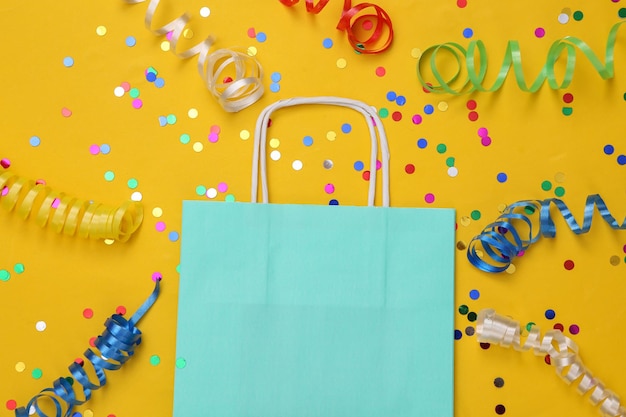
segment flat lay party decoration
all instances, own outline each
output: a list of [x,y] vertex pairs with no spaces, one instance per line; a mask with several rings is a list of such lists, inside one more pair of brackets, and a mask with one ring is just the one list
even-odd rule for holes
[[[415,209],[405,208],[184,201],[177,343],[177,358],[185,364],[176,370],[174,392],[174,417],[205,413],[234,416],[254,415],[279,417],[294,416],[411,416],[426,415],[453,416],[453,372],[452,327],[453,289],[454,211],[449,209]],[[388,149],[381,122],[371,110],[365,116],[375,146],[377,130],[381,149]],[[280,107],[271,107],[259,117],[257,126],[263,126],[275,108],[274,123],[280,124]],[[294,100],[289,104],[329,103],[329,98]],[[354,102],[334,98],[334,105],[349,105]]]
[[[27,417],[34,414],[40,417],[71,417],[75,407],[83,404],[90,400],[93,392],[103,387],[107,383],[106,371],[118,370],[134,355],[136,347],[141,343],[142,333],[136,326],[158,298],[160,289],[160,280],[156,280],[155,289],[128,321],[120,314],[114,314],[105,321],[105,330],[102,335],[97,337],[94,346],[98,353],[90,348],[85,351],[84,356],[91,365],[95,374],[97,381],[93,382],[85,368],[86,362],[81,359],[75,361],[68,367],[71,377],[62,377],[54,381],[52,388],[46,388],[31,399],[25,407],[20,407],[15,410],[16,417]],[[78,388],[83,390],[78,396]],[[50,413],[51,408],[55,413]]]
[[133,201],[128,201],[117,207],[110,206],[69,196],[62,192],[54,190],[44,183],[25,178],[14,174],[10,171],[4,171],[0,176],[0,204],[6,211],[15,211],[18,216],[24,219],[34,217],[37,224],[42,227],[47,227],[58,233],[62,233],[72,236],[77,235],[84,238],[101,239],[111,239],[123,242],[127,241],[140,226],[143,218],[143,204]]
[[[170,43],[170,49],[178,58],[185,59],[198,55],[197,69],[207,88],[218,101],[224,110],[228,112],[237,112],[250,106],[260,99],[264,92],[264,87],[262,82],[263,72],[261,65],[254,57],[241,51],[228,49],[219,49],[211,53],[210,49],[216,41],[212,35],[190,48],[179,52],[177,46],[191,18],[191,14],[185,13],[159,28],[153,28],[153,20],[161,0],[150,0],[145,16],[145,27],[156,35],[167,35]],[[132,4],[142,3],[146,0],[123,0],[127,3]],[[229,81],[224,81],[226,71],[231,75]]]
[[559,330],[550,330],[542,337],[538,326],[532,326],[527,334],[523,343],[519,323],[507,317],[497,314],[493,309],[484,309],[479,312],[476,324],[477,342],[499,345],[503,347],[512,347],[519,351],[533,350],[534,355],[543,356],[549,355],[551,363],[554,367],[557,374],[569,385],[574,385],[580,395],[586,395],[592,404],[597,407],[602,416],[619,417],[626,416],[626,409],[621,403],[618,396],[609,389],[589,371],[580,358],[578,345],[570,338],[566,336]]
[[523,253],[542,236],[552,238],[556,236],[556,228],[551,213],[551,206],[555,206],[566,222],[571,231],[577,235],[586,233],[590,230],[595,208],[611,228],[618,230],[626,230],[626,219],[620,224],[611,213],[600,195],[594,194],[587,197],[584,209],[582,225],[578,223],[568,206],[561,199],[553,198],[539,201],[535,200],[521,201],[509,205],[496,221],[486,226],[480,234],[473,238],[468,246],[467,256],[471,264],[483,271],[490,272],[502,272],[507,270],[515,258]]
[[[390,47],[393,39],[393,27],[391,19],[387,12],[382,8],[376,4],[370,3],[360,3],[353,6],[351,0],[344,0],[343,10],[338,24],[337,29],[346,32],[350,44],[357,53],[370,54],[377,54],[385,51]],[[307,13],[319,14],[327,4],[329,0],[321,0],[316,4],[311,0],[305,0]],[[300,0],[278,0],[284,5],[290,7],[298,3]],[[373,12],[369,10],[373,8]]]
[[[417,76],[424,89],[430,92],[457,95],[470,93],[475,91],[484,92],[494,92],[500,89],[512,70],[516,82],[521,91],[535,93],[547,82],[549,87],[555,90],[567,88],[572,82],[577,62],[576,57],[577,49],[586,58],[603,80],[613,79],[615,72],[614,68],[615,48],[618,30],[625,21],[614,24],[610,29],[606,43],[604,65],[587,43],[576,37],[570,36],[554,41],[548,50],[545,63],[535,80],[529,86],[524,74],[521,49],[518,41],[512,40],[508,41],[502,64],[490,88],[485,81],[487,74],[489,58],[484,42],[480,40],[471,40],[466,48],[455,41],[429,47],[423,53],[417,61]],[[452,64],[456,66],[456,70],[446,79],[440,70],[440,61],[438,57],[440,53],[452,56]],[[565,61],[564,75],[560,83],[557,78],[555,68],[559,61]],[[426,68],[430,70],[428,74]]]

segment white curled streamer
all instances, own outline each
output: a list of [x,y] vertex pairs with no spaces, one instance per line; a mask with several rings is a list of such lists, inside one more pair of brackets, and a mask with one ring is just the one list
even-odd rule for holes
[[577,387],[578,393],[582,395],[591,393],[589,399],[594,406],[599,406],[599,410],[602,415],[608,417],[626,417],[626,408],[620,404],[619,397],[605,386],[601,381],[593,377],[592,373],[585,367],[578,354],[578,347],[575,342],[558,330],[550,330],[542,337],[537,326],[532,327],[525,341],[521,344],[520,323],[500,315],[491,309],[484,309],[478,313],[476,332],[478,341],[508,347],[513,346],[514,350],[523,351],[533,349],[534,354],[538,356],[549,355],[556,372],[568,385],[574,383]]
[[[210,48],[215,43],[215,39],[212,35],[189,49],[179,52],[177,46],[185,28],[189,22],[191,17],[187,12],[161,27],[153,29],[153,18],[161,0],[151,0],[146,11],[144,22],[147,29],[157,35],[165,35],[171,32],[170,43],[170,49],[178,58],[185,59],[198,55],[197,69],[207,88],[227,112],[237,112],[253,104],[260,99],[264,92],[264,87],[262,83],[263,71],[259,61],[243,52],[229,49],[219,49],[210,54]],[[234,65],[235,79],[229,83],[216,81],[223,75],[225,70]],[[129,4],[136,4],[145,2],[145,0],[123,0]]]

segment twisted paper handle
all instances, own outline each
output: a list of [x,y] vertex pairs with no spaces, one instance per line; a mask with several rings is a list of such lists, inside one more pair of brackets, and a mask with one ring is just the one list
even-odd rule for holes
[[[572,83],[576,62],[576,53],[577,49],[587,58],[603,80],[614,78],[614,54],[617,32],[620,26],[626,22],[618,22],[611,27],[608,37],[605,52],[605,64],[603,64],[590,47],[582,40],[572,36],[568,36],[554,42],[548,52],[546,61],[535,81],[529,87],[526,82],[523,70],[520,47],[518,41],[512,40],[508,42],[503,61],[495,81],[490,88],[485,86],[485,80],[488,64],[487,51],[483,42],[479,40],[470,41],[467,49],[457,43],[451,42],[428,47],[417,61],[417,76],[425,90],[435,93],[447,93],[455,95],[470,93],[474,91],[493,92],[501,88],[512,67],[515,78],[519,88],[523,91],[532,93],[538,91],[545,82],[554,90],[566,88]],[[456,72],[446,80],[439,70],[437,56],[441,51],[451,55],[457,66]],[[565,69],[563,80],[559,83],[556,78],[554,66],[565,51]],[[423,73],[427,63],[434,80],[427,80]],[[465,80],[461,81],[462,67],[464,61],[467,73]]]
[[140,203],[128,201],[117,208],[68,196],[61,192],[56,191],[47,186],[14,174],[8,170],[0,175],[0,205],[6,210],[11,211],[15,210],[19,216],[25,219],[31,216],[35,216],[37,224],[42,227],[47,226],[58,233],[62,232],[67,235],[75,235],[97,239],[112,239],[124,242],[128,240],[132,233],[136,231],[143,219],[143,207]]
[[[562,200],[554,198],[545,200],[523,201],[517,202],[509,206],[495,222],[490,224],[477,236],[473,238],[468,246],[467,256],[470,263],[482,270],[488,272],[501,272],[506,270],[514,258],[528,249],[530,245],[538,240],[540,235],[551,238],[556,236],[556,228],[551,215],[551,205],[556,206],[571,230],[577,235],[587,233],[590,229],[595,207],[603,219],[614,229],[626,230],[626,217],[621,226],[611,214],[602,198],[597,194],[587,196],[584,212],[583,223],[581,227],[567,206]],[[534,226],[537,222],[535,214],[539,210],[539,227]],[[481,248],[486,254],[486,260],[478,254]]]
[[578,345],[559,330],[548,331],[542,338],[538,326],[532,326],[523,344],[521,340],[519,322],[499,315],[493,309],[484,309],[478,313],[476,332],[478,341],[482,343],[489,343],[507,347],[511,346],[518,351],[524,351],[532,349],[535,355],[540,356],[549,355],[556,372],[567,384],[575,384],[580,395],[591,393],[589,399],[594,406],[599,406],[599,410],[603,416],[616,417],[626,417],[626,408],[620,404],[618,396],[605,387],[601,381],[593,377],[592,373],[585,367],[578,354]]
[[[262,83],[263,71],[261,65],[256,59],[241,51],[226,49],[220,49],[210,54],[210,49],[215,41],[213,36],[209,36],[201,42],[186,50],[178,52],[178,43],[191,17],[187,12],[161,27],[153,29],[152,21],[161,0],[151,0],[148,6],[144,20],[146,28],[155,34],[160,35],[171,34],[170,41],[170,49],[177,57],[184,59],[198,55],[197,69],[207,88],[227,112],[237,112],[251,105],[260,99],[264,92],[264,87]],[[235,78],[231,81],[220,80],[224,70],[234,67]],[[130,4],[143,3],[146,0],[123,0]]]
[[117,370],[133,356],[135,349],[141,342],[141,331],[135,326],[155,302],[158,297],[160,289],[160,280],[157,280],[153,292],[132,317],[128,320],[116,313],[106,320],[104,333],[96,338],[95,347],[100,354],[96,353],[91,349],[87,349],[84,354],[94,371],[98,382],[92,382],[86,372],[83,363],[75,361],[68,368],[74,381],[74,385],[79,384],[82,389],[82,399],[77,398],[78,387],[74,388],[68,378],[60,378],[54,381],[52,388],[46,388],[30,400],[26,407],[20,407],[15,410],[16,417],[27,417],[32,414],[42,417],[50,416],[41,408],[40,401],[45,400],[54,407],[56,417],[69,417],[72,413],[74,407],[86,403],[91,397],[93,391],[98,389],[106,384],[106,376],[105,371]]

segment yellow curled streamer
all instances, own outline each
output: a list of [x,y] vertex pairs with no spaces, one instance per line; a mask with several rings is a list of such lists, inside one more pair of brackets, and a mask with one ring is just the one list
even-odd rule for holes
[[518,352],[533,349],[534,355],[541,356],[549,355],[556,372],[567,384],[575,384],[579,394],[584,395],[590,393],[589,399],[594,406],[599,406],[599,410],[603,416],[620,417],[626,417],[626,408],[621,405],[617,395],[605,387],[603,383],[592,375],[592,374],[584,365],[578,354],[578,347],[575,342],[558,330],[548,331],[542,338],[538,327],[533,325],[525,341],[521,344],[520,323],[500,315],[491,309],[484,309],[478,313],[476,332],[478,341],[482,343],[491,343],[506,347],[513,346]]
[[[220,49],[210,54],[210,47],[216,42],[212,35],[189,49],[179,52],[177,47],[184,30],[191,18],[187,12],[161,27],[153,29],[153,19],[161,0],[151,0],[148,6],[144,20],[146,28],[157,35],[171,34],[170,41],[170,49],[178,58],[185,59],[198,55],[197,69],[207,88],[218,101],[226,112],[237,112],[253,104],[260,99],[264,92],[264,87],[262,83],[263,71],[259,62],[253,57],[243,52],[229,49]],[[236,77],[231,81],[219,81],[228,68]],[[129,4],[135,4],[142,3],[146,0],[123,0]]]
[[111,239],[123,242],[127,241],[140,225],[143,219],[143,207],[139,202],[127,201],[119,207],[113,207],[68,196],[64,193],[53,190],[48,186],[6,171],[0,175],[0,204],[6,211],[14,211],[24,219],[35,217],[35,223],[42,227],[48,226],[57,233],[63,233],[70,236],[77,235],[84,238],[103,239]]

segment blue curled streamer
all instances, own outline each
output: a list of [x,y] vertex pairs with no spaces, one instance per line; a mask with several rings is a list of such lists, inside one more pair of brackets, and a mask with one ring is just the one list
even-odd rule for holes
[[[91,398],[92,392],[106,385],[106,371],[118,370],[127,361],[133,356],[135,348],[141,343],[141,332],[136,325],[157,300],[160,289],[160,280],[157,280],[153,291],[140,307],[129,320],[118,314],[113,315],[105,321],[105,331],[95,340],[95,346],[99,353],[95,353],[91,348],[85,351],[84,356],[91,364],[97,378],[97,383],[91,381],[88,376],[83,365],[75,361],[68,368],[75,382],[82,386],[83,400],[77,397],[76,392],[68,378],[59,378],[53,382],[53,387],[44,389],[30,400],[26,407],[20,407],[15,410],[16,417],[28,417],[32,408],[38,417],[49,417],[39,406],[39,399],[47,399],[54,405],[56,417],[70,417],[74,407],[85,403]],[[63,412],[63,402],[65,406],[65,412]]]
[[[613,229],[626,230],[626,217],[620,225],[610,212],[600,195],[595,194],[587,196],[586,200],[582,225],[577,222],[569,208],[562,200],[555,198],[540,200],[530,200],[517,202],[508,206],[497,220],[485,227],[481,233],[473,238],[468,246],[467,256],[470,263],[482,271],[494,273],[505,271],[511,264],[513,259],[525,251],[542,236],[552,238],[556,236],[556,228],[551,215],[551,205],[556,206],[566,222],[571,231],[578,235],[589,232],[595,207],[601,216]],[[534,221],[531,217],[539,210],[539,229],[533,228]],[[485,251],[487,261],[479,255],[479,246]],[[522,226],[524,233],[520,231],[520,225]]]

